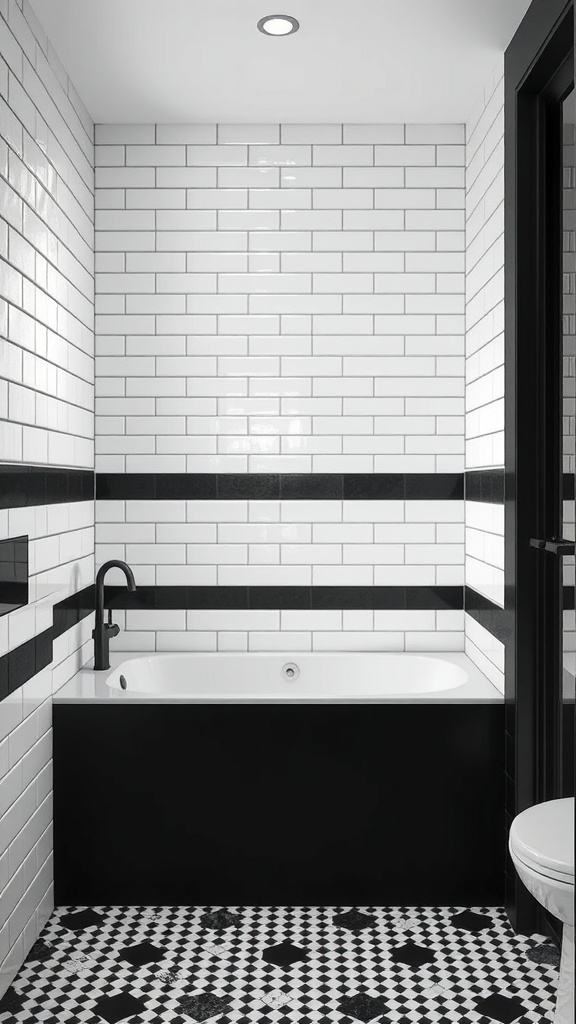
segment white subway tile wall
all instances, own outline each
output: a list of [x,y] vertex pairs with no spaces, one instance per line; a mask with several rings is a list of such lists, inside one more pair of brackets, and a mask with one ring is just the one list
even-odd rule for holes
[[96,132],[97,470],[111,472],[460,472],[464,466],[464,126],[297,126],[98,126]]
[[[464,467],[464,275],[465,179],[464,126],[275,125],[271,126],[111,126],[96,126],[96,289],[97,333],[96,468],[103,472],[333,473],[462,472]],[[216,585],[463,585],[463,503],[330,502],[223,502],[98,503],[97,560],[126,556],[142,583]],[[308,628],[295,628],[294,613],[273,613],[264,631],[255,612],[242,629],[227,624],[223,612],[172,616],[179,625],[143,629],[139,617],[129,611],[122,643],[160,649],[187,645],[208,649],[267,649],[274,643],[300,649],[367,645],[411,650],[410,644],[463,648],[462,614],[443,629],[429,613],[406,615],[392,630],[384,613],[369,613],[350,628],[340,612],[308,619]]]
[[[287,585],[348,586],[463,585],[463,501],[235,501],[97,501],[96,556],[98,564],[112,557],[128,560],[140,585],[179,586],[270,586]],[[148,649],[249,650],[282,648],[281,633],[292,650],[360,649],[427,650],[463,650],[463,613],[446,611],[227,611],[219,610],[150,612],[128,611],[122,617],[123,630],[114,646],[125,650]]]
[[[502,57],[498,62],[474,113],[466,125],[466,470],[504,467],[504,86]],[[504,506],[466,501],[466,584],[499,606],[504,607]],[[498,680],[503,689],[503,645],[466,614],[466,652],[484,672],[488,661],[494,665],[492,681]]]
[[[90,468],[93,463],[93,126],[27,2],[12,0],[0,8],[0,247],[0,462]],[[51,696],[89,657],[88,642],[93,621],[89,617],[54,641],[54,662],[1,702],[0,722],[0,878],[3,889],[0,904],[0,996],[7,987],[53,909],[52,862]],[[28,533],[30,540],[30,605],[0,618],[0,657],[51,626],[53,601],[74,593],[94,580],[94,507],[92,501],[0,510],[0,539]]]

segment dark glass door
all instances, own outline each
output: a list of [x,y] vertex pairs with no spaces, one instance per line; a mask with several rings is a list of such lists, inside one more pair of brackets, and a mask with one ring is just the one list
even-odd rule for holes
[[572,407],[574,382],[574,332],[570,333],[574,317],[569,315],[575,296],[569,292],[575,277],[566,273],[574,245],[572,220],[574,215],[573,165],[565,167],[571,153],[564,141],[572,136],[569,118],[574,96],[573,58],[571,53],[561,64],[540,94],[538,113],[542,127],[539,175],[540,202],[543,219],[540,326],[537,349],[537,412],[540,428],[540,443],[537,461],[537,536],[530,538],[535,560],[534,627],[536,640],[537,754],[536,801],[554,799],[563,794],[564,734],[564,695],[571,687],[565,671],[570,667],[567,648],[571,643],[570,627],[573,614],[574,550],[573,499],[573,430],[574,420]]
[[[562,202],[562,347],[563,357],[562,380],[562,458],[563,482],[562,535],[574,542],[575,535],[576,411],[576,92],[573,88],[565,97],[562,106],[563,117]],[[562,698],[560,796],[574,796],[574,727],[576,662],[575,555],[566,555],[563,560]]]
[[[506,166],[505,235],[506,257],[506,607],[510,632],[506,647],[506,723],[507,821],[532,804],[564,795],[570,787],[567,774],[570,740],[565,709],[574,690],[574,481],[574,298],[574,174],[573,165],[574,12],[572,0],[553,0],[532,4],[506,53],[505,162]],[[508,861],[506,889],[507,909],[516,928],[529,933],[544,925],[537,905],[521,887]]]

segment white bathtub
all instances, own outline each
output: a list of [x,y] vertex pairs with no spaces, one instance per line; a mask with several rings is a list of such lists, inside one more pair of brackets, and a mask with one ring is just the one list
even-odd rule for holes
[[61,703],[122,701],[144,703],[376,703],[501,703],[503,697],[464,653],[427,654],[387,653],[259,653],[113,654],[109,671],[95,672],[89,667],[82,670],[54,696]]

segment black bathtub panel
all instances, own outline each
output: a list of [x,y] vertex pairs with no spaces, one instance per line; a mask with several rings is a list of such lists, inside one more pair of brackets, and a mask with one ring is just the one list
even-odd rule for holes
[[62,705],[54,704],[54,722],[56,903],[61,904],[103,904],[498,905],[502,902],[504,866],[503,705]]

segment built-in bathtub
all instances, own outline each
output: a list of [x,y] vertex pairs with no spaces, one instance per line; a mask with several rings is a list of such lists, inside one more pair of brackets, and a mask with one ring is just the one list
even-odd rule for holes
[[289,703],[358,702],[381,703],[390,701],[429,702],[501,702],[501,697],[492,685],[464,654],[345,653],[218,653],[200,653],[115,656],[109,672],[81,671],[55,698],[59,703],[119,700],[188,703]]
[[110,672],[80,671],[54,698],[55,834],[56,900],[68,904],[310,904],[497,905],[502,899],[505,844],[503,784],[503,698],[464,654],[201,654],[115,655]]

